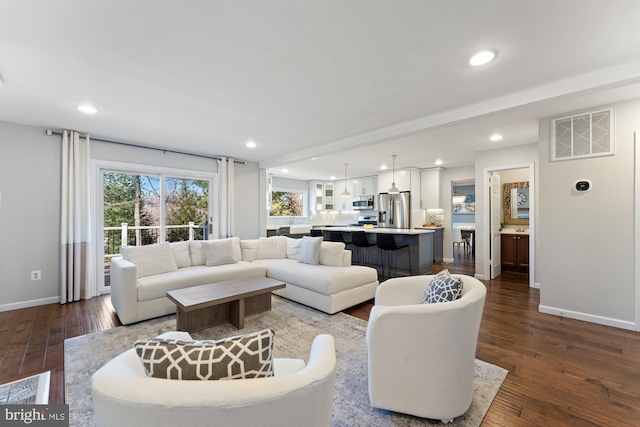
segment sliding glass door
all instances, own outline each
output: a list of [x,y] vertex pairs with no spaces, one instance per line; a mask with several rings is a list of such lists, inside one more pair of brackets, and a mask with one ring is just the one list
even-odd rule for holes
[[99,286],[103,292],[110,288],[110,259],[119,255],[121,247],[127,245],[140,246],[164,242],[170,242],[208,239],[209,225],[213,219],[211,190],[213,186],[215,175],[211,174],[200,176],[179,176],[174,172],[145,173],[122,170],[100,169],[101,213],[102,226],[97,229],[102,231],[103,246],[98,248],[103,274],[99,279]]

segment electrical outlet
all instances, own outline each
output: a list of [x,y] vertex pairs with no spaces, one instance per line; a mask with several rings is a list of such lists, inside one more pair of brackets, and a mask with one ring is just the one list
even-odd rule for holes
[[36,271],[31,271],[31,280],[41,280],[41,271],[39,270],[34,270]]

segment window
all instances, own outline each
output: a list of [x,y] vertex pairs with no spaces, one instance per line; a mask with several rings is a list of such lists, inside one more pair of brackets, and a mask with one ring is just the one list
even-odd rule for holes
[[100,168],[99,190],[101,194],[101,205],[97,206],[100,214],[97,228],[98,242],[104,242],[95,248],[99,260],[104,266],[103,280],[98,282],[102,292],[110,286],[110,259],[119,255],[121,246],[129,245],[138,246],[167,242],[208,239],[209,224],[213,218],[212,201],[216,198],[210,192],[216,182],[213,174],[205,173],[198,177],[197,172],[156,170],[138,171],[108,168]]
[[274,189],[271,193],[271,200],[269,216],[276,217],[306,216],[306,206],[307,192],[303,190]]
[[605,109],[559,118],[552,120],[551,129],[552,133],[551,140],[551,161],[567,160],[603,156],[614,154],[614,138],[613,131],[614,113],[613,109]]

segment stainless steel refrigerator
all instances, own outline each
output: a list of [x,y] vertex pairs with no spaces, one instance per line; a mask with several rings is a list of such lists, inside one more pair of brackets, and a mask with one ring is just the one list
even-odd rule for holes
[[410,215],[410,191],[405,191],[397,194],[381,193],[379,195],[379,201],[378,208],[379,212],[378,227],[385,228],[411,228]]

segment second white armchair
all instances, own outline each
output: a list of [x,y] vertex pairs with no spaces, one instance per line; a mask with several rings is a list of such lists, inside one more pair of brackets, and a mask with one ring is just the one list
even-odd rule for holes
[[482,282],[470,276],[451,275],[462,278],[463,288],[460,298],[455,301],[431,304],[421,304],[423,294],[432,277],[423,275],[386,280],[378,287],[373,308],[370,315],[367,333],[369,385],[370,403],[374,407],[447,422],[467,411],[472,402],[475,352],[486,293],[486,288]]

